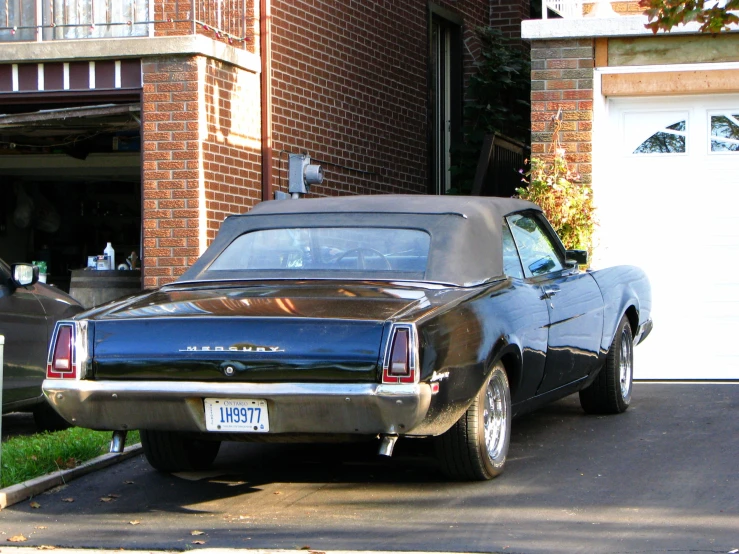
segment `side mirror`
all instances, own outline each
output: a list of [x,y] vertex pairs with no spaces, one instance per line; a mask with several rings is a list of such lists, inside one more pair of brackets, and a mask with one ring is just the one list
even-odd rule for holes
[[588,252],[585,250],[566,250],[566,260],[575,262],[579,265],[587,265],[588,261]]
[[12,277],[16,286],[26,286],[35,284],[39,279],[39,269],[37,266],[30,264],[12,264]]

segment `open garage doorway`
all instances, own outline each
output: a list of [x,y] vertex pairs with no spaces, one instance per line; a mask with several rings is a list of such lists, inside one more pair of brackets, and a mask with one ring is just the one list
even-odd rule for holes
[[7,263],[43,261],[47,266],[47,282],[69,293],[74,271],[88,267],[88,257],[102,255],[108,241],[116,250],[115,265],[125,264],[128,257],[140,258],[142,239],[141,182],[141,120],[139,96],[135,94],[121,100],[96,97],[73,103],[68,98],[63,102],[18,102],[3,107],[4,114],[0,116],[0,255]]

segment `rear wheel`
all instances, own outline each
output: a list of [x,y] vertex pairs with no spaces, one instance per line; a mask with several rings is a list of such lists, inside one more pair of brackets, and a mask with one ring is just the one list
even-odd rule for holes
[[149,463],[157,470],[166,472],[191,471],[207,469],[215,459],[220,447],[220,441],[209,441],[196,439],[181,433],[165,431],[140,430],[140,436],[145,455]]
[[491,479],[502,473],[506,460],[510,441],[511,421],[511,400],[508,380],[502,364],[498,363],[493,368],[486,384],[477,395],[466,412],[449,430],[436,439],[437,457],[445,473],[450,477],[457,480],[478,481]]
[[631,402],[633,378],[633,337],[630,324],[625,315],[620,322],[603,367],[594,381],[579,393],[581,406],[585,412],[593,414],[613,414],[625,412]]

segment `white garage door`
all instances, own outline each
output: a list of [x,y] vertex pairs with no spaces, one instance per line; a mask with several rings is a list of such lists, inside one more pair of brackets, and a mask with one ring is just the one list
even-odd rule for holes
[[652,283],[654,332],[635,351],[635,379],[739,379],[739,95],[714,95],[709,97],[693,97],[634,99],[611,99],[608,105],[608,151],[601,156],[603,170],[594,175],[594,191],[599,223],[593,267],[626,263],[644,267]]

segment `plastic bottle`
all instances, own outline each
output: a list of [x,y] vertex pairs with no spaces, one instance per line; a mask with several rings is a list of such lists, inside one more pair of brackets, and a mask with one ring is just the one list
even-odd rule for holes
[[111,244],[111,242],[107,242],[107,246],[104,250],[104,254],[108,256],[108,269],[116,269],[115,260],[115,252]]

